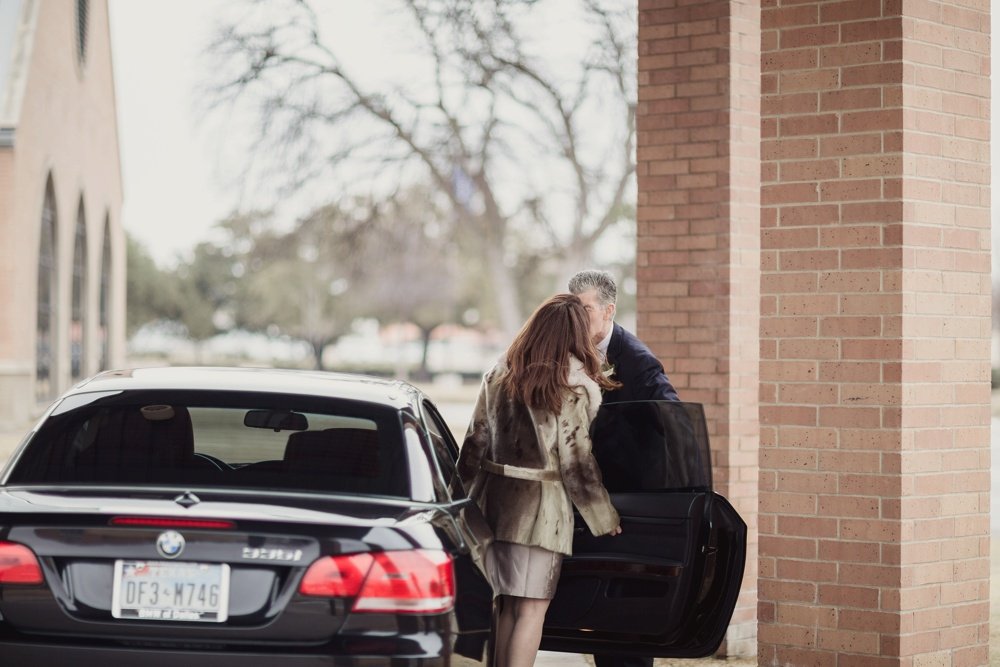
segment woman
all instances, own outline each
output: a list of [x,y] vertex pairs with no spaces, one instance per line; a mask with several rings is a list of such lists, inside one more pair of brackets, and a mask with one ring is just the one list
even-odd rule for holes
[[601,390],[621,386],[604,377],[588,328],[588,317],[580,298],[572,294],[559,294],[542,304],[524,325],[505,355],[486,375],[458,462],[458,473],[493,530],[495,540],[487,554],[486,566],[501,604],[496,636],[495,656],[499,667],[532,665],[539,646],[545,614],[557,584],[563,555],[571,554],[574,504],[594,535],[620,534],[619,516],[612,505],[591,450],[589,427],[601,403]]

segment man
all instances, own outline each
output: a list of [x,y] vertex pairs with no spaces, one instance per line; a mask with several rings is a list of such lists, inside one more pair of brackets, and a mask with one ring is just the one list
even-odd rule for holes
[[614,368],[614,378],[623,384],[622,388],[604,393],[604,403],[637,400],[680,400],[676,391],[666,375],[662,365],[649,349],[633,334],[614,322],[617,291],[615,281],[607,271],[586,270],[573,275],[568,284],[569,291],[581,299],[590,317],[590,331],[594,341],[607,364]]
[[[637,400],[661,400],[680,401],[679,396],[666,375],[662,365],[649,349],[633,334],[614,322],[617,290],[615,281],[607,271],[585,270],[576,274],[569,280],[568,290],[580,298],[590,317],[590,332],[599,352],[613,369],[613,378],[623,384],[621,388],[605,392],[603,396],[603,403]],[[594,655],[596,667],[652,667],[653,658],[611,655]]]

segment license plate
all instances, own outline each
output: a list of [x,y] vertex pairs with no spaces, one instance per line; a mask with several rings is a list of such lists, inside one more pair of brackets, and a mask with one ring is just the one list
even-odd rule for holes
[[116,560],[113,584],[112,614],[114,618],[165,621],[224,622],[228,616],[230,566],[226,564],[211,564],[184,562]]

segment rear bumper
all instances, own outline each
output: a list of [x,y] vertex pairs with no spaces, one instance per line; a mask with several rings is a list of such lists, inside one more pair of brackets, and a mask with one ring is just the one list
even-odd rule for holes
[[383,667],[396,657],[403,658],[406,664],[416,667],[447,667],[453,663],[451,655],[332,655],[293,649],[262,652],[246,651],[178,650],[159,648],[73,645],[64,643],[50,644],[7,640],[0,643],[0,665],[37,665],[47,667],[133,667],[137,665],[144,667],[273,667],[277,664],[286,667]]

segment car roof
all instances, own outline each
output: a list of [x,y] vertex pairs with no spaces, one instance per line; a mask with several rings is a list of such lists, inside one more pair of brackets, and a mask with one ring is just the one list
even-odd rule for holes
[[238,391],[305,395],[339,399],[347,399],[378,403],[397,408],[412,406],[419,402],[422,396],[419,390],[406,382],[356,374],[304,370],[236,367],[180,367],[172,366],[128,369],[105,371],[75,386],[67,395],[103,391],[167,390]]

